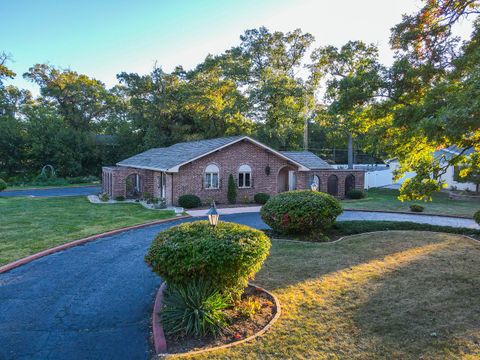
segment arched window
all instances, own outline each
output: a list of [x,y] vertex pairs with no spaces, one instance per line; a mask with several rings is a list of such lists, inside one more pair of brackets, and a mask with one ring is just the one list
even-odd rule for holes
[[219,187],[219,169],[216,165],[212,164],[211,164],[206,167],[205,174],[205,188],[208,189],[218,189]]
[[319,191],[320,189],[320,180],[318,176],[317,175],[313,175],[310,180],[310,184],[309,185],[311,189],[315,188],[315,190]]
[[352,174],[350,174],[346,177],[345,182],[345,195],[347,195],[349,191],[350,191],[355,189],[355,176]]
[[338,196],[338,178],[337,176],[332,174],[332,175],[329,176],[327,183],[327,191],[330,195],[334,196]]
[[241,188],[250,188],[252,182],[251,169],[249,165],[242,165],[239,167],[238,174],[238,187]]

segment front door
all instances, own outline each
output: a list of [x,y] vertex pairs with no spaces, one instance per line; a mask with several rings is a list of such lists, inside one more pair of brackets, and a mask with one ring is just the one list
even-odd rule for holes
[[166,175],[163,171],[158,177],[159,196],[161,198],[166,198]]
[[295,171],[291,171],[291,169],[288,173],[288,190],[291,191],[296,189],[296,176]]

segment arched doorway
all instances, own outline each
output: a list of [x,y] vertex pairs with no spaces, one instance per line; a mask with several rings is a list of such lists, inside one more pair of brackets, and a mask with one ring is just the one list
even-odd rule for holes
[[338,178],[337,176],[332,174],[332,175],[329,176],[327,183],[327,193],[333,196],[338,196]]
[[345,182],[345,195],[347,195],[349,191],[350,191],[355,189],[355,176],[352,174],[350,174],[346,177]]
[[286,191],[295,190],[296,188],[296,175],[295,171],[292,167],[286,166],[285,166],[279,170],[277,177],[277,191],[278,193]]
[[126,198],[137,198],[141,196],[143,189],[143,179],[141,175],[134,173],[135,174],[131,174],[125,179]]
[[317,175],[313,175],[310,180],[309,187],[310,185],[310,189],[313,189],[314,186],[317,191],[320,191],[320,179]]

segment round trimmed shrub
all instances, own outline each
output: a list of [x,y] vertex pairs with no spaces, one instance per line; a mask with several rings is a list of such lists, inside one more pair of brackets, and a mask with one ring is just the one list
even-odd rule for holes
[[159,233],[152,243],[145,259],[148,265],[169,284],[184,285],[197,280],[204,280],[210,282],[220,293],[233,299],[239,299],[248,283],[260,269],[267,256],[271,245],[270,240],[263,232],[240,224],[225,222],[219,222],[215,228],[211,227],[207,221],[196,221],[172,227]]
[[2,179],[0,179],[0,192],[5,190],[7,187],[7,183]]
[[423,212],[424,210],[424,206],[417,204],[414,204],[410,205],[410,210],[413,212]]
[[480,225],[480,210],[476,211],[478,212],[475,212],[473,217],[474,219],[477,223],[478,224]]
[[270,198],[261,210],[261,216],[264,222],[277,232],[296,234],[308,234],[314,232],[322,232],[332,226],[335,220],[343,211],[339,201],[332,196],[328,194],[316,191],[304,190],[296,190],[282,193]]
[[270,198],[270,195],[269,195],[265,193],[256,193],[254,196],[254,201],[258,204],[264,205]]
[[201,206],[201,201],[199,197],[195,195],[191,194],[188,194],[180,196],[178,202],[181,207],[186,208],[195,208]]
[[349,191],[348,190],[347,194],[346,194],[349,199],[361,199],[365,197],[366,197],[366,193],[363,191],[355,189],[353,189]]

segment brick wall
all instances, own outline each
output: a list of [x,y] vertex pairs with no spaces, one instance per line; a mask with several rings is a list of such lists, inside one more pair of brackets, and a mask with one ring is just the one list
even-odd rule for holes
[[320,182],[319,191],[327,193],[328,179],[331,175],[336,175],[338,179],[338,198],[345,198],[345,181],[348,175],[352,174],[355,178],[355,189],[364,190],[364,171],[360,170],[332,169],[330,170],[320,170],[308,172],[300,172],[297,176],[297,189],[310,189],[311,179],[313,175],[318,175]]
[[[102,192],[107,193],[112,198],[119,196],[126,196],[126,178],[132,174],[139,174],[141,177],[141,189],[142,193],[147,191],[150,195],[154,193],[154,171],[124,167],[104,167],[102,170]],[[110,184],[109,177],[112,179]]]
[[[178,173],[174,173],[172,177],[173,187],[173,199],[174,203],[178,203],[178,197],[185,194],[194,194],[200,197],[204,203],[210,203],[213,199],[218,203],[227,203],[227,187],[229,174],[232,174],[238,184],[238,170],[241,165],[249,165],[252,171],[252,187],[247,189],[242,189],[237,187],[237,202],[253,201],[253,196],[260,191],[272,195],[277,194],[277,175],[281,168],[291,164],[291,163],[252,143],[247,141],[243,141],[232,145],[181,167]],[[215,164],[219,169],[220,185],[220,189],[204,189],[204,174],[205,168],[210,164]],[[270,174],[266,175],[266,169],[267,165],[270,169]]]

